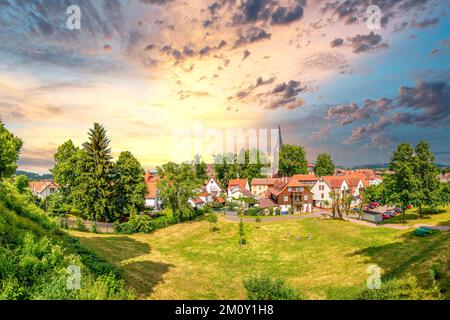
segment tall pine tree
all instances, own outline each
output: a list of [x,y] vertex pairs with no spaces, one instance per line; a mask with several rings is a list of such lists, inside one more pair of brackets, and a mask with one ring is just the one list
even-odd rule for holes
[[81,174],[78,193],[79,207],[84,211],[88,218],[96,221],[109,220],[114,219],[113,205],[112,182],[112,161],[111,150],[109,147],[110,141],[107,136],[105,128],[98,123],[94,123],[94,128],[88,132],[89,140],[83,144],[83,173]]

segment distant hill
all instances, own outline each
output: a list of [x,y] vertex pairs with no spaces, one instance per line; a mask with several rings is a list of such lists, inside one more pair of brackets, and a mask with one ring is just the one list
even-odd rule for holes
[[49,180],[53,179],[53,176],[50,174],[45,174],[41,175],[36,173],[28,172],[26,171],[16,170],[16,175],[23,175],[27,176],[30,180],[34,181],[39,180]]

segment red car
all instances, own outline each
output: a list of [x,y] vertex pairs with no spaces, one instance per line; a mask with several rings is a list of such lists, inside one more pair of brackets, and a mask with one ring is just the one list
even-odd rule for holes
[[387,214],[383,213],[382,216],[383,219],[387,219],[386,220],[391,218],[391,216]]
[[380,203],[376,202],[372,202],[371,201],[370,206],[376,207],[375,208],[380,206]]

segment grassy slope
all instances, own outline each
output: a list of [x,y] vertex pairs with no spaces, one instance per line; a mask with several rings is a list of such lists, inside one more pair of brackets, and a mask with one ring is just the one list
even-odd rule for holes
[[[365,270],[370,263],[377,263],[383,270],[383,274],[389,276],[403,276],[410,272],[416,274],[423,285],[429,285],[428,270],[434,262],[439,264],[444,272],[440,285],[450,288],[449,271],[450,233],[441,234],[426,238],[416,238],[408,232],[383,228],[371,228],[340,221],[320,221],[313,219],[277,222],[263,222],[261,228],[256,230],[256,224],[246,224],[248,244],[241,249],[238,244],[238,224],[225,221],[220,217],[218,232],[212,233],[208,232],[209,225],[206,221],[180,224],[148,235],[116,236],[72,232],[84,244],[122,268],[128,284],[135,289],[141,298],[160,299],[246,299],[242,278],[254,272],[265,272],[284,277],[310,299],[355,299],[364,287],[368,275]],[[312,233],[312,240],[304,239],[308,233]],[[296,236],[301,236],[301,240],[296,240]]]
[[[406,211],[405,216],[406,224],[412,226],[418,224],[422,224],[450,226],[450,205],[443,208],[441,207],[436,211],[439,212],[435,214],[426,209],[422,210],[425,212],[421,218],[419,215],[416,208]],[[400,216],[394,217],[388,220],[387,223],[402,223],[401,218],[401,214]]]
[[[35,205],[25,196],[18,194],[16,190],[8,185],[0,184],[0,245],[3,253],[10,251],[19,255],[23,250],[23,240],[26,234],[31,233],[34,237],[36,243],[44,237],[50,239],[53,245],[59,245],[63,249],[66,256],[72,254],[77,259],[79,258],[81,262],[87,269],[86,281],[93,279],[98,276],[107,275],[111,273],[117,277],[120,276],[120,270],[112,264],[107,262],[92,251],[82,246],[77,239],[70,236],[59,228],[56,223],[51,221],[45,213]],[[23,276],[22,266],[16,266],[14,275],[12,270],[8,273],[5,269],[1,270],[5,276],[10,276],[19,277]],[[39,273],[33,273],[37,280],[40,276],[44,276],[43,272]],[[102,285],[101,281],[93,282],[91,280],[90,285]],[[0,289],[1,291],[2,280],[6,280],[0,277]],[[38,260],[34,258],[33,263],[39,264]],[[118,295],[114,296],[112,292],[110,296],[118,297]],[[0,263],[0,268],[5,266]],[[119,284],[115,281],[112,285]],[[100,293],[103,288],[98,288]]]

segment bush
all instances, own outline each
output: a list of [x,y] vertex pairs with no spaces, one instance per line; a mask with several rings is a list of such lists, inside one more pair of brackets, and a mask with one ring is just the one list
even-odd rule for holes
[[75,229],[79,231],[85,231],[87,230],[85,224],[84,220],[82,218],[78,217],[76,219],[75,225]]
[[61,216],[65,215],[68,211],[69,207],[68,206],[65,202],[65,199],[63,195],[58,193],[51,194],[53,195],[48,196],[46,200],[47,204],[47,213],[51,216]]
[[115,222],[114,227],[117,233],[127,234],[140,233],[149,233],[181,222],[188,221],[192,220],[201,215],[205,213],[204,209],[193,210],[184,208],[182,216],[164,215],[156,218],[152,218],[146,215],[138,215],[135,217],[130,218],[129,222],[123,223]]
[[89,231],[93,233],[97,233],[97,223],[94,221],[93,221],[90,227],[90,230]]
[[245,215],[254,216],[260,215],[261,211],[261,208],[259,207],[250,207],[252,208],[248,208],[245,212],[244,211]]
[[269,276],[254,276],[244,280],[244,286],[247,291],[248,299],[251,300],[303,300],[303,298],[299,292],[294,288],[288,285],[283,279],[279,278],[274,278],[274,279]]
[[436,293],[433,288],[431,289],[423,289],[419,287],[416,276],[410,276],[400,279],[395,279],[395,278],[382,282],[380,289],[365,289],[360,299],[367,300],[417,300],[436,299]]

